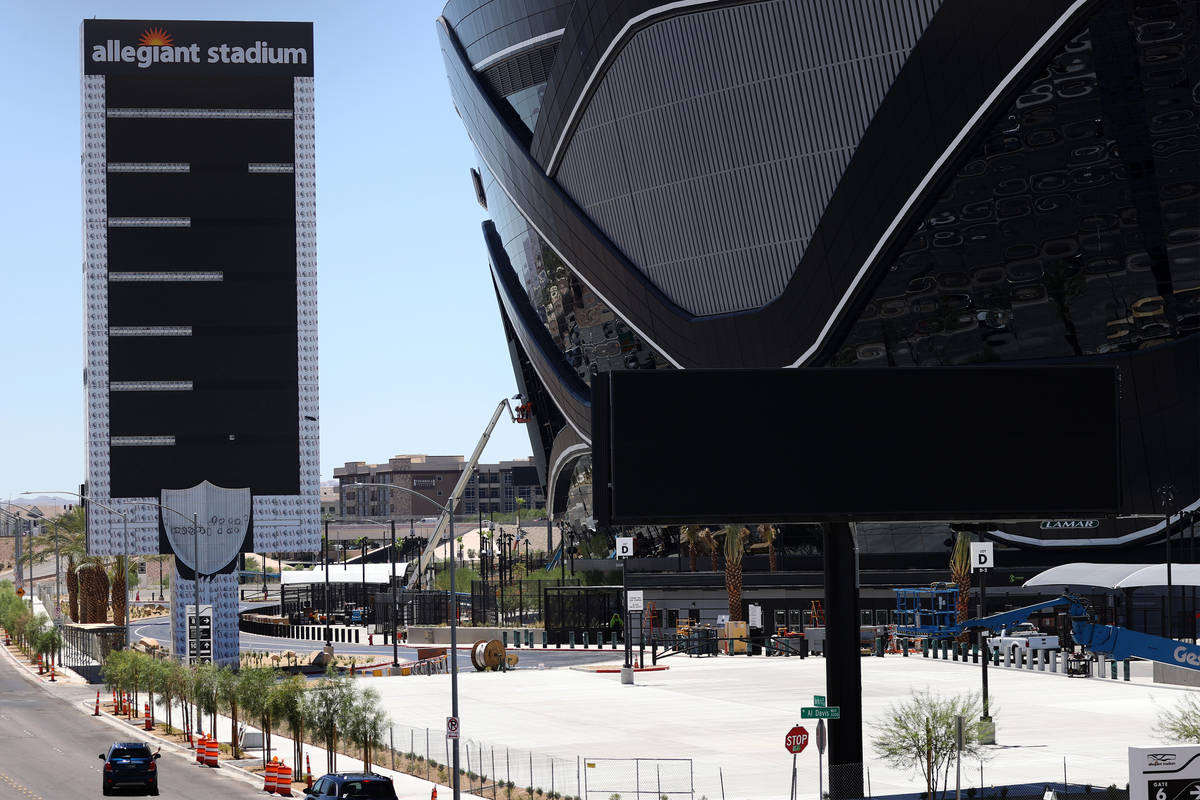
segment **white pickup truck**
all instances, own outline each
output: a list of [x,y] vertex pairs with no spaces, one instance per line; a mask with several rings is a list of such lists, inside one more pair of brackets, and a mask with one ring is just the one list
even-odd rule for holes
[[1059,649],[1059,640],[1057,636],[1043,634],[1030,622],[1016,624],[1010,633],[1002,629],[999,636],[988,637],[987,643],[990,650],[998,649],[1002,654],[1010,652],[1015,659],[1023,654],[1027,656],[1031,650]]

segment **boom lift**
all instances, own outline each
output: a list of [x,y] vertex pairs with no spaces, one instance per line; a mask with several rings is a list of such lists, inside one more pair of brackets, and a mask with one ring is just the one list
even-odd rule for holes
[[995,630],[1025,621],[1033,614],[1040,611],[1066,608],[1071,619],[1072,635],[1075,641],[1090,651],[1106,655],[1116,660],[1135,657],[1200,671],[1200,646],[1115,626],[1097,624],[1091,621],[1086,602],[1083,598],[1067,594],[1051,600],[980,618],[975,618],[945,629],[946,635],[953,636],[963,631],[980,629]]
[[[478,442],[469,460],[464,467],[445,507],[452,512],[461,496],[503,411],[507,409],[513,422],[526,423],[530,421],[530,403],[522,401],[515,414],[508,398],[504,398],[497,406],[490,420]],[[425,549],[418,560],[417,568],[409,573],[405,588],[410,590],[419,582],[432,561],[437,548],[441,543],[449,522],[449,514],[443,509],[434,533],[430,538]],[[453,563],[453,552],[450,559]],[[523,399],[518,395],[515,399]]]

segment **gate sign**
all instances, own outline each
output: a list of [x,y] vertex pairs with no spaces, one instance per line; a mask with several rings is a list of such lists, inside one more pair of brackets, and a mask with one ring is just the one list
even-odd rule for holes
[[628,558],[633,556],[634,552],[634,539],[631,537],[616,537],[616,558]]
[[1149,748],[1128,747],[1129,769],[1129,800],[1196,800],[1200,795],[1200,746],[1172,746],[1168,745]]
[[789,753],[796,754],[800,753],[807,746],[809,739],[809,734],[805,728],[799,726],[795,726],[788,731],[785,740],[785,746]]
[[627,611],[644,611],[644,594],[643,590],[627,590]]
[[994,557],[994,546],[992,542],[970,542],[971,571],[982,571],[989,570],[995,566]]

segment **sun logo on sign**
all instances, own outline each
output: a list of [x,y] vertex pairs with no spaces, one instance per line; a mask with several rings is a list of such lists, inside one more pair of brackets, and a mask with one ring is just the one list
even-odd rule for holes
[[170,46],[174,43],[172,38],[163,28],[148,28],[141,36],[139,40],[139,44],[145,46]]

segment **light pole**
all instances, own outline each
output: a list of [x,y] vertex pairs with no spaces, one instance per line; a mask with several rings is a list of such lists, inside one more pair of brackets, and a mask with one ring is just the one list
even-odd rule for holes
[[389,616],[393,646],[393,667],[398,667],[398,645],[396,632],[398,627],[396,618],[397,612],[397,586],[396,569],[397,553],[396,549],[397,545],[396,539],[395,520],[390,520],[391,546],[391,585],[392,603],[391,612]]
[[121,517],[123,522],[124,551],[120,561],[123,581],[126,585],[126,594],[124,606],[124,627],[125,645],[128,650],[130,637],[128,585],[127,575],[128,567],[128,515],[102,503],[79,493],[67,490],[56,490],[43,492],[21,492],[22,496],[45,494],[67,494],[96,505]]
[[1174,639],[1173,595],[1172,574],[1171,527],[1171,515],[1175,501],[1173,485],[1168,484],[1160,487],[1158,493],[1164,516],[1166,575],[1167,580],[1166,591],[1166,611],[1167,615],[1166,626],[1167,637]]
[[[457,618],[458,606],[455,582],[455,565],[451,559],[449,580],[451,600],[450,627],[450,662],[452,705],[452,717],[459,719],[457,679]],[[453,495],[448,505],[444,507],[427,497],[407,487],[384,483],[370,485],[387,487],[400,490],[425,499],[437,506],[448,518],[448,534],[450,541],[454,542],[454,532]],[[460,779],[459,768],[460,764],[459,749],[459,738],[454,738],[453,743],[452,786],[453,800],[461,800]],[[364,486],[367,484],[349,484],[356,486]]]
[[[61,577],[61,563],[59,549],[59,531],[56,520],[46,516],[37,509],[19,505],[10,501],[7,505],[26,511],[33,520],[43,520],[49,522],[52,527],[52,534],[54,543],[56,572],[55,579],[55,598],[54,617],[58,617],[61,591],[60,581]],[[32,547],[31,545],[30,582],[33,583],[32,566]],[[21,529],[18,525],[18,537]]]

